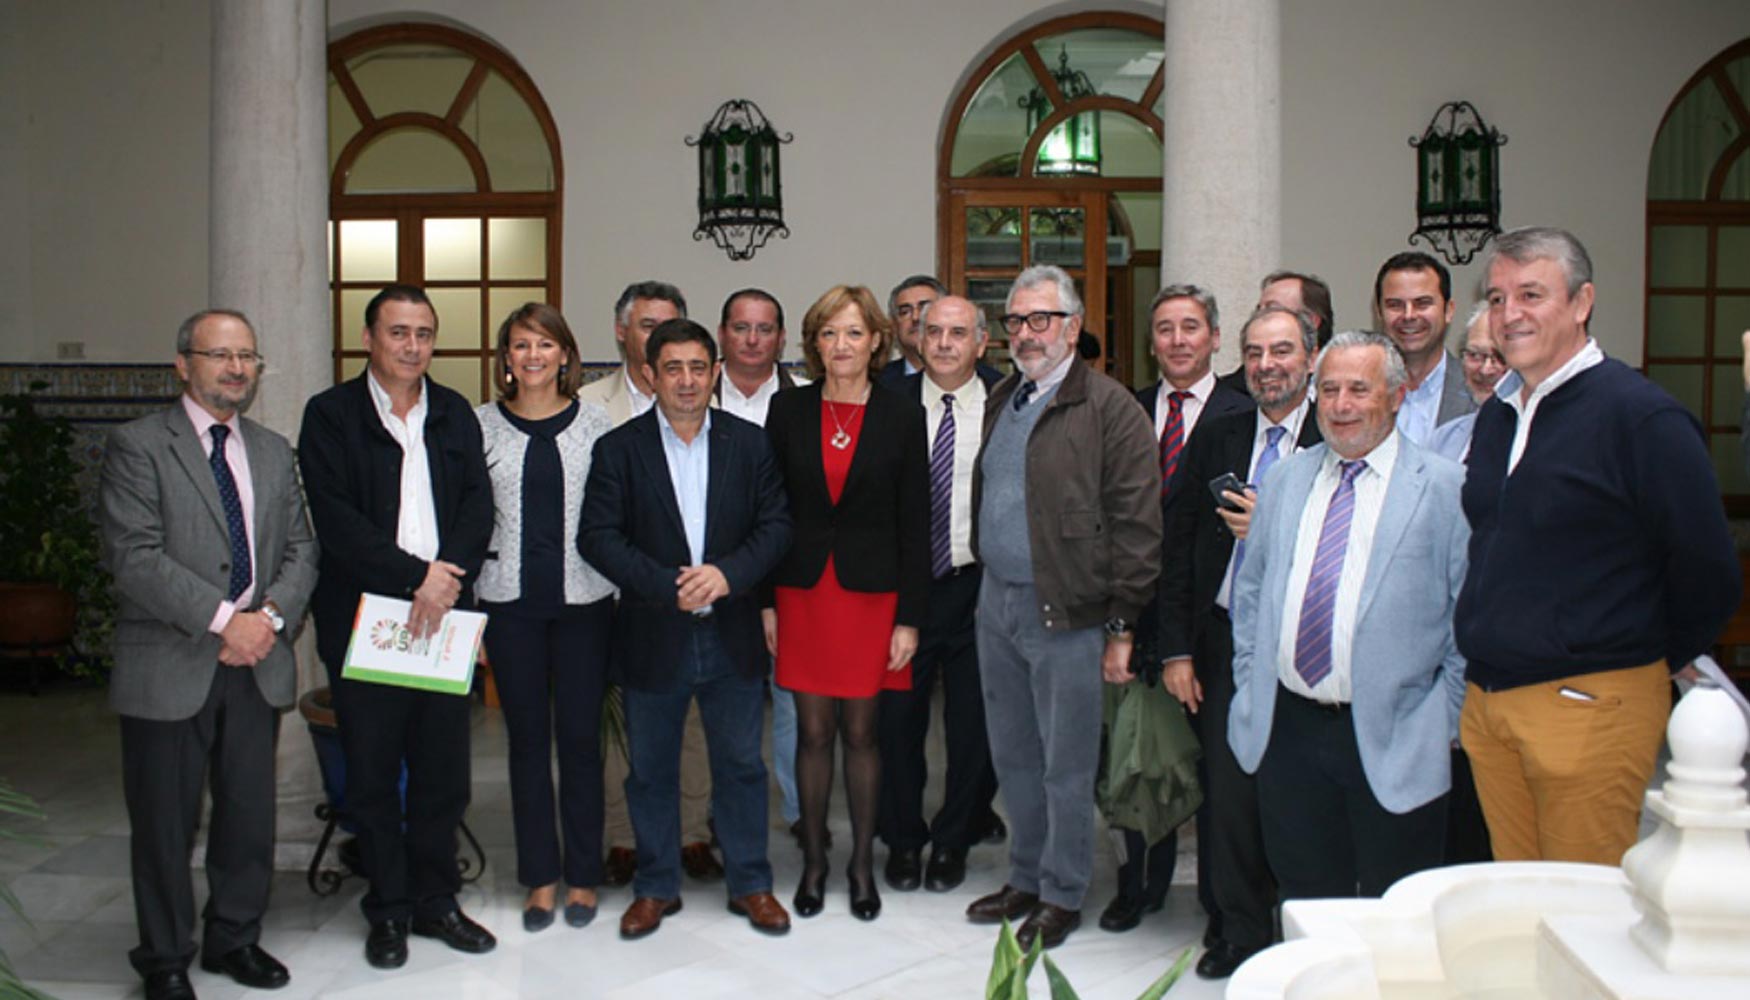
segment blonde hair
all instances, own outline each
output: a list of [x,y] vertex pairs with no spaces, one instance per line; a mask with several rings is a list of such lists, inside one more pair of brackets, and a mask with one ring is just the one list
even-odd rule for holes
[[830,319],[848,305],[856,305],[868,330],[876,338],[870,357],[869,377],[875,379],[886,362],[893,345],[893,326],[868,288],[858,285],[837,285],[821,296],[809,309],[804,317],[801,347],[810,379],[817,381],[824,377],[825,370],[818,346],[818,332]]

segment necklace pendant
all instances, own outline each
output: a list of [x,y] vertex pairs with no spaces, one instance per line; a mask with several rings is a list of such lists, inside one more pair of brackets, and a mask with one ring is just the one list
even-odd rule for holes
[[847,448],[851,442],[851,438],[849,434],[841,428],[833,435],[829,441],[832,447],[841,451]]

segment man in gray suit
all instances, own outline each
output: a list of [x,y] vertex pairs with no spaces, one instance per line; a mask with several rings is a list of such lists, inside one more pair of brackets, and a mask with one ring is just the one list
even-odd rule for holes
[[1430,446],[1436,429],[1477,409],[1478,404],[1468,388],[1461,363],[1445,347],[1445,336],[1455,311],[1449,271],[1436,257],[1418,251],[1406,251],[1390,257],[1375,274],[1374,303],[1377,324],[1401,352],[1408,376],[1407,391],[1397,418],[1397,428],[1418,446]]
[[1322,444],[1282,461],[1267,477],[1247,535],[1247,555],[1233,589],[1235,695],[1229,715],[1229,741],[1241,768],[1256,773],[1265,849],[1284,899],[1379,895],[1401,877],[1442,863],[1450,756],[1464,694],[1464,663],[1453,636],[1452,617],[1467,565],[1468,528],[1460,508],[1463,468],[1420,447],[1394,427],[1408,377],[1392,343],[1376,333],[1350,332],[1335,337],[1321,354],[1316,383]]
[[171,408],[118,427],[109,437],[98,496],[105,558],[119,596],[110,702],[121,717],[124,790],[130,818],[133,892],[141,942],[129,955],[150,1000],[193,998],[186,971],[193,954],[194,896],[189,864],[199,820],[203,781],[210,768],[213,801],[206,856],[209,889],[201,965],[253,989],[284,987],[290,974],[258,945],[272,868],[275,809],[274,755],[280,710],[293,703],[296,661],[291,646],[316,580],[316,550],[289,444],[282,436],[240,416],[255,395],[262,364],[252,327],[240,312],[206,309],[179,328],[175,366],[186,392]]

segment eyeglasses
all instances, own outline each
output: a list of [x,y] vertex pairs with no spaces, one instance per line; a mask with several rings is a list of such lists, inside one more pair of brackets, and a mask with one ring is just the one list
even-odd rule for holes
[[198,356],[228,367],[233,362],[238,362],[247,368],[263,364],[265,360],[261,354],[253,351],[234,351],[226,349],[199,350],[188,349],[181,353],[190,356]]
[[1463,359],[1472,363],[1480,365],[1490,362],[1505,368],[1505,361],[1503,355],[1498,352],[1466,348],[1460,351]]
[[1008,333],[1014,334],[1019,332],[1023,323],[1034,332],[1043,332],[1048,329],[1053,319],[1067,318],[1073,314],[1063,311],[1035,311],[1027,314],[1005,314],[1001,320],[1003,326]]

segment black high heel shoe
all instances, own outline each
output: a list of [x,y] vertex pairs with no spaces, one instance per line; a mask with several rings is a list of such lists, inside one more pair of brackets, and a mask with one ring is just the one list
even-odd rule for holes
[[793,909],[797,916],[805,918],[816,916],[822,911],[826,870],[824,866],[814,870],[811,878],[810,869],[805,867],[801,880],[793,900]]
[[864,877],[863,885],[859,885],[859,878],[853,869],[847,869],[847,875],[850,891],[850,910],[853,915],[862,921],[872,921],[879,916],[881,909],[881,899],[872,872]]

